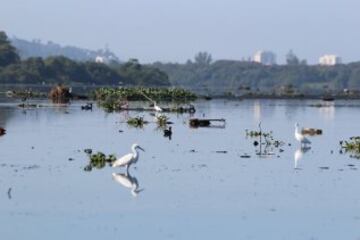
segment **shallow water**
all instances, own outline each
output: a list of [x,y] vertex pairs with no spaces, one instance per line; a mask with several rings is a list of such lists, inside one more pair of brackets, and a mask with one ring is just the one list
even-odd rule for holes
[[[45,107],[25,111],[16,107],[16,103],[2,100],[0,106],[0,126],[7,129],[7,134],[0,138],[0,239],[91,239],[108,238],[151,239],[220,239],[230,237],[236,239],[360,239],[360,212],[359,161],[348,156],[339,154],[339,141],[360,134],[358,123],[360,116],[360,101],[340,101],[323,108],[310,107],[318,101],[260,100],[228,101],[220,100],[195,102],[197,112],[193,117],[226,118],[226,128],[204,128],[192,129],[188,127],[189,115],[168,114],[174,123],[172,140],[165,138],[153,122],[140,129],[129,127],[124,122],[128,116],[143,116],[148,120],[154,120],[148,113],[107,113],[97,108],[92,111],[80,111],[81,102],[74,103],[67,107],[56,107],[44,101]],[[106,153],[127,154],[133,142],[139,143],[147,152],[141,152],[137,166],[131,166],[129,179],[138,182],[140,192],[136,195],[113,179],[112,173],[125,173],[124,169],[105,168],[88,172],[83,170],[88,163],[88,156],[82,151],[87,148]],[[287,143],[281,153],[275,148],[273,156],[261,157],[256,155],[253,140],[246,137],[245,130],[257,130],[260,120],[264,131],[273,131],[274,137]],[[312,148],[295,161],[294,156],[300,147],[294,138],[294,122],[298,122],[303,126],[323,129],[324,135],[310,138]],[[247,153],[251,158],[240,158]],[[215,151],[228,151],[221,154]]]

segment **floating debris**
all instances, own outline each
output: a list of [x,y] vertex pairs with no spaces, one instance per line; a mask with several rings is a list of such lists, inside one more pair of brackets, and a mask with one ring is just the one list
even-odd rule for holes
[[203,127],[209,127],[211,126],[213,122],[221,122],[223,125],[220,127],[224,127],[226,122],[226,120],[224,119],[204,119],[192,118],[194,119],[190,119],[189,122],[190,127],[194,128]]
[[322,170],[329,170],[330,168],[326,166],[321,166],[323,167],[318,167]]
[[23,108],[37,108],[42,106],[37,104],[22,103],[18,105],[18,107]]
[[84,149],[84,152],[88,154],[92,154],[92,149]]
[[229,152],[225,150],[219,150],[217,151],[216,152],[216,153],[220,153],[225,154]]
[[301,131],[302,134],[305,135],[313,136],[318,135],[322,135],[323,131],[321,129],[309,128],[303,128]]
[[92,112],[93,107],[93,103],[88,103],[85,105],[81,106],[81,110],[87,110],[85,111],[91,110]]
[[251,158],[251,156],[247,154],[244,154],[239,157],[241,158]]
[[8,198],[8,199],[12,199],[12,195],[11,194],[12,188],[10,187],[7,192]]
[[0,127],[0,136],[5,135],[6,134],[6,130],[4,128]]

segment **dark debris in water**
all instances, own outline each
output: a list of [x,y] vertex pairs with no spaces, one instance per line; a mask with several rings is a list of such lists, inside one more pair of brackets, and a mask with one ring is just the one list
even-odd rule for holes
[[225,154],[229,152],[225,150],[224,150],[217,150],[216,153],[220,153]]
[[92,154],[92,149],[84,149],[84,152],[88,154]]
[[326,166],[320,166],[322,167],[318,167],[322,170],[329,170],[331,168]]

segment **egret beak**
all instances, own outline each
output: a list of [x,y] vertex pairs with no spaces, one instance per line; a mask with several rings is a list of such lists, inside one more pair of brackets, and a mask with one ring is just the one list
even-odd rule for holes
[[142,147],[138,146],[139,149],[145,152],[145,151]]

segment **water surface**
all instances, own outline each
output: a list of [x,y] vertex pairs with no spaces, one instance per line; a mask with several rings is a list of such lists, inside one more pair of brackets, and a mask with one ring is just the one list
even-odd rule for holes
[[[278,100],[210,101],[199,101],[195,103],[198,112],[192,117],[226,118],[226,128],[204,128],[192,129],[188,127],[189,115],[168,114],[174,123],[172,139],[164,138],[162,130],[152,123],[140,129],[130,127],[124,122],[127,117],[140,115],[153,122],[153,116],[146,113],[106,113],[97,107],[92,111],[80,111],[81,102],[76,102],[66,107],[57,106],[42,102],[47,107],[25,110],[17,108],[17,102],[2,100],[0,106],[0,126],[7,129],[7,135],[0,137],[0,239],[97,239],[101,238],[158,239],[219,239],[231,237],[237,239],[360,239],[360,212],[359,161],[348,156],[339,154],[339,140],[359,135],[360,101],[341,101],[323,108],[312,107],[317,101]],[[125,173],[124,169],[106,168],[89,172],[83,170],[88,163],[88,157],[82,150],[89,148],[109,154],[114,152],[118,156],[128,153],[133,142],[139,143],[147,151],[142,153],[136,167],[131,166],[129,179],[138,182],[140,192],[136,195],[113,179],[113,174]],[[264,131],[273,131],[274,138],[287,142],[282,148],[284,152],[274,149],[274,155],[267,157],[256,156],[253,140],[246,137],[245,130],[257,130],[260,121]],[[310,151],[300,154],[300,146],[294,138],[294,122],[298,122],[303,126],[323,129],[324,135],[311,138],[312,143]],[[251,158],[241,158],[246,153]]]

